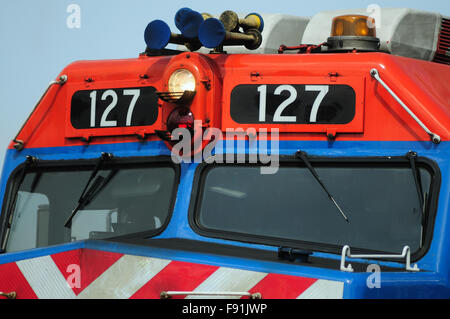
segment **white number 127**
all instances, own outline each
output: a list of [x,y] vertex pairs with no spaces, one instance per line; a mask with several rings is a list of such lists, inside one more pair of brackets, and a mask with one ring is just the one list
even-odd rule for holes
[[[103,101],[110,97],[112,98],[111,102],[102,114],[100,122],[100,127],[113,127],[117,126],[117,120],[107,120],[109,113],[117,106],[118,98],[117,93],[113,90],[107,90],[102,94],[101,99]],[[123,89],[123,96],[132,96],[132,99],[128,108],[126,119],[126,127],[131,125],[133,111],[137,101],[140,95],[140,89]],[[97,95],[97,91],[92,91],[90,94],[91,103],[90,108],[90,127],[96,127],[96,109]]]
[[[294,103],[297,98],[297,90],[291,85],[280,85],[274,90],[274,95],[280,95],[284,91],[289,91],[289,97],[280,104],[277,108],[274,114],[273,121],[276,122],[297,122],[297,116],[283,116],[282,113],[285,109],[285,108]],[[309,122],[314,124],[317,120],[318,111],[323,100],[329,90],[329,85],[305,85],[305,91],[318,91],[319,93],[314,101],[310,115]],[[259,102],[259,122],[266,122],[266,112],[267,90],[267,85],[261,85],[256,89],[259,93],[260,97]]]

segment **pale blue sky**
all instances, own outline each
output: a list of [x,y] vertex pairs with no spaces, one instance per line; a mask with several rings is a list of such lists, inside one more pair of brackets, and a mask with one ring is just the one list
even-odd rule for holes
[[[377,4],[382,7],[406,7],[436,12],[450,17],[450,0],[390,0],[347,0],[343,1],[329,0],[311,1],[295,0],[278,0],[274,1],[258,0],[245,0],[209,1],[203,0],[189,1],[171,0],[167,1],[143,0],[19,0],[10,1],[1,0],[0,21],[0,89],[2,114],[0,118],[0,168],[3,164],[3,159],[8,143],[15,135],[50,81],[54,79],[67,64],[80,59],[107,59],[136,57],[145,47],[143,33],[147,24],[154,19],[164,20],[175,30],[173,19],[177,10],[182,7],[189,7],[197,11],[218,14],[226,10],[233,10],[238,12],[283,13],[301,16],[312,16],[322,10],[357,8],[365,8],[370,4]],[[78,4],[81,10],[81,28],[68,29],[66,21],[68,16],[67,9],[70,4]]]

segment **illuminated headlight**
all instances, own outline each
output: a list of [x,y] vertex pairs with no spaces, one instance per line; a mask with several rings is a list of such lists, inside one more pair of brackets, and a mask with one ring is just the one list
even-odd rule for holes
[[160,99],[166,102],[178,104],[182,104],[186,105],[192,101],[196,93],[196,80],[194,76],[191,72],[186,69],[178,69],[171,74],[168,81],[168,92],[156,92],[156,93]]
[[176,92],[195,91],[196,85],[196,80],[193,74],[189,71],[185,69],[179,69],[174,72],[173,72],[168,81],[168,86],[169,92],[175,93]]

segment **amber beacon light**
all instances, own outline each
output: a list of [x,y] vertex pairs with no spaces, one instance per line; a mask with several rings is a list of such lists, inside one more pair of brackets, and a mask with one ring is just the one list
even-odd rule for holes
[[353,50],[362,51],[374,51],[378,50],[380,41],[376,36],[375,20],[374,18],[362,15],[344,15],[335,17],[332,22],[331,35],[327,40],[329,51],[349,51]]
[[345,15],[343,16],[339,16],[334,18],[332,23],[332,27],[331,36],[367,36],[376,37],[375,20],[371,17],[359,15]]

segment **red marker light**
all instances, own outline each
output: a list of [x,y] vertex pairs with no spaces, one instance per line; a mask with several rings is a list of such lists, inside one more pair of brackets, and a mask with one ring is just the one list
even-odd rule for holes
[[173,132],[176,128],[184,128],[188,129],[193,135],[194,131],[194,116],[192,112],[189,108],[185,107],[176,107],[170,114],[168,117],[167,122],[167,129],[169,132]]

